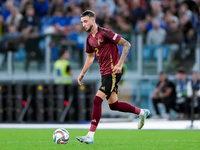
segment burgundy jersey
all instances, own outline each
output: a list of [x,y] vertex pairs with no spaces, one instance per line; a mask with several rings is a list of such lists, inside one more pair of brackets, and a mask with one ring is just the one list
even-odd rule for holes
[[119,49],[117,45],[119,41],[121,38],[121,36],[111,30],[100,27],[98,27],[98,31],[94,38],[90,33],[87,37],[86,46],[86,51],[87,53],[91,53],[95,52],[100,68],[101,75],[112,74],[113,72],[112,70],[117,63],[118,63],[119,55]]

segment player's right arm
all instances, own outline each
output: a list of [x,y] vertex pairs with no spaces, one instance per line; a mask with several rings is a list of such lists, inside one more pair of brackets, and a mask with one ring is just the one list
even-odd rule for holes
[[121,38],[118,43],[119,45],[123,46],[123,50],[119,60],[118,62],[114,67],[113,72],[118,73],[120,73],[122,69],[123,64],[125,60],[126,59],[131,46],[131,45],[128,41],[121,37]]
[[159,91],[160,93],[162,86],[161,88],[161,83],[160,81],[157,85],[155,90],[154,91],[153,98],[159,98]]
[[95,56],[95,55],[94,51],[93,53],[87,53],[87,57],[83,68],[77,80],[79,84],[79,85],[83,85],[83,83],[81,82],[85,74],[92,64],[94,60]]

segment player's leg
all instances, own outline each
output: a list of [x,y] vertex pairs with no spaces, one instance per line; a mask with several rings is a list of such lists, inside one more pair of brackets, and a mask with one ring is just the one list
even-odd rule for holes
[[106,94],[101,91],[99,89],[93,101],[93,107],[92,118],[90,130],[91,132],[95,132],[98,125],[99,121],[101,117],[102,106],[101,108],[101,106],[103,101],[106,97],[108,95],[104,95]]
[[158,107],[158,104],[163,102],[160,100],[162,99],[157,98],[153,98],[152,100],[154,108],[156,112],[156,115],[160,117],[161,117]]
[[92,144],[94,140],[94,135],[100,119],[101,117],[102,108],[101,107],[103,101],[106,97],[107,95],[101,91],[99,90],[96,95],[93,101],[93,106],[92,119],[90,129],[87,135],[85,136],[78,136],[75,138],[81,142],[88,144]]
[[124,102],[119,102],[118,99],[117,93],[113,91],[110,96],[108,100],[108,103],[111,110],[117,110],[123,112],[128,112],[133,113],[139,115],[141,111],[141,109],[134,106],[128,103]]
[[113,91],[110,96],[108,100],[108,103],[111,110],[117,110],[123,112],[128,112],[133,113],[139,115],[138,128],[139,129],[141,129],[143,126],[145,122],[146,117],[150,114],[150,111],[147,109],[141,109],[130,104],[125,102],[119,102],[118,99],[117,93]]
[[190,118],[191,110],[191,106],[190,106],[192,99],[190,98],[186,98],[184,104],[185,116],[186,118]]
[[176,100],[176,98],[172,98],[170,101],[170,109],[171,107],[174,111],[178,113],[179,111],[177,107]]
[[197,98],[198,104],[198,115],[199,113],[198,117],[200,117],[200,97]]
[[168,98],[164,98],[162,99],[165,106],[165,114],[163,114],[163,117],[166,119],[170,119],[170,111],[171,97],[170,99]]
[[117,91],[118,93],[118,84],[121,78],[121,74],[115,74],[115,79],[114,77],[112,81],[112,85],[114,82],[114,85],[112,89],[110,94],[106,94],[109,96],[107,96],[108,102],[110,106],[111,109],[113,110],[117,110],[125,112],[131,112],[136,114],[139,115],[138,129],[141,129],[143,126],[145,122],[146,117],[150,114],[150,111],[146,109],[141,109],[134,106],[128,103],[122,102],[118,102]]

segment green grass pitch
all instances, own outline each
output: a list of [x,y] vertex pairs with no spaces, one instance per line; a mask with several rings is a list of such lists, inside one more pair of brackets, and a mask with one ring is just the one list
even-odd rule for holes
[[0,150],[200,150],[200,131],[198,130],[153,130],[98,130],[96,131],[94,144],[90,145],[84,144],[79,142],[75,139],[76,135],[85,135],[88,130],[73,130],[69,129],[70,137],[69,142],[65,145],[59,145],[54,143],[52,136],[55,129],[0,129]]

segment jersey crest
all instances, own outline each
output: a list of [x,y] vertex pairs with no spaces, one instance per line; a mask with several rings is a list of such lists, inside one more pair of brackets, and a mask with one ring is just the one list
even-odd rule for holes
[[102,42],[101,39],[98,39],[98,45],[101,45]]

